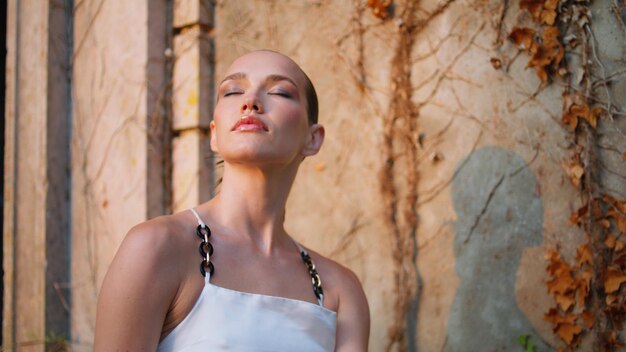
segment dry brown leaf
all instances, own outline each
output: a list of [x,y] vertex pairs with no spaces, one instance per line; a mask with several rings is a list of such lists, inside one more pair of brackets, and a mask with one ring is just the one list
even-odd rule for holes
[[560,34],[561,34],[558,28],[554,26],[547,26],[544,30],[542,34],[543,42],[544,46],[555,49],[557,48],[561,48],[562,46],[559,39]]
[[607,203],[615,207],[620,211],[623,213],[626,213],[626,201],[618,200],[609,194],[605,194],[603,195],[602,196],[602,200]]
[[555,22],[557,14],[558,13],[554,10],[543,10],[541,14],[540,19],[542,23],[552,26]]
[[608,307],[612,305],[617,301],[617,296],[615,295],[610,294],[606,295],[605,301]]
[[389,8],[391,4],[392,0],[367,0],[367,4],[371,9],[373,15],[381,19],[386,19],[389,15]]
[[524,9],[528,10],[531,14],[533,18],[538,19],[539,19],[543,10],[544,4],[542,0],[521,0],[519,5],[520,9]]
[[571,313],[566,313],[565,315],[561,315],[561,314],[557,308],[551,308],[544,316],[544,320],[548,321],[549,322],[554,326],[564,323],[572,324],[574,323],[576,319],[576,315],[575,315]]
[[580,208],[575,212],[571,214],[569,219],[571,224],[578,224],[587,213],[589,208],[587,203],[585,205]]
[[610,269],[606,271],[604,282],[605,293],[612,293],[618,290],[622,283],[626,282],[626,274],[619,270],[614,269]]
[[572,345],[576,336],[582,331],[582,327],[578,324],[562,323],[557,326],[555,332],[567,345]]
[[543,2],[543,9],[539,18],[542,23],[552,26],[555,22],[557,14],[557,9],[559,0],[547,0]]
[[564,55],[564,51],[562,46],[558,39],[560,33],[556,27],[548,27],[542,32],[543,45],[532,48],[533,55],[530,61],[528,62],[527,67],[534,67],[538,75],[542,82],[546,82],[547,80],[549,71],[557,69]]
[[524,9],[528,10],[531,14],[533,18],[541,23],[545,23],[549,25],[553,24],[556,18],[557,13],[556,11],[558,3],[558,0],[548,0],[544,1],[540,0],[520,0],[520,9]]
[[589,244],[582,244],[584,245],[580,245],[577,249],[576,261],[578,266],[581,267],[586,263],[586,264],[593,265],[593,257],[590,247],[589,249]]
[[595,201],[591,203],[591,216],[594,218],[600,218],[604,217],[604,212],[601,206],[600,207],[600,202],[596,201]]
[[555,293],[564,294],[568,292],[572,292],[576,287],[576,283],[571,274],[570,271],[562,271],[559,275],[555,277],[551,280],[546,283],[549,293]]
[[603,115],[605,110],[603,108],[599,107],[594,107],[591,111],[590,113],[588,122],[592,125],[592,127],[596,128],[597,124],[597,122],[602,115]]
[[[608,217],[612,217],[614,220],[620,233],[626,233],[626,217],[621,214],[622,210],[618,210],[614,208],[612,208],[607,211],[606,216]],[[614,204],[615,207],[618,208],[619,204]]]
[[570,268],[567,264],[560,262],[552,262],[554,263],[550,263],[547,267],[546,270],[550,275],[554,277],[558,276],[563,272],[570,270]]
[[[577,109],[578,105],[574,104],[573,104],[565,111],[564,112],[562,116],[562,122],[567,125],[569,125],[572,130],[576,129],[576,128],[578,124],[578,120],[579,116],[574,112],[578,110]],[[576,106],[577,107],[573,110],[571,109]]]
[[552,58],[544,47],[540,45],[537,49],[530,61],[528,62],[527,67],[534,67],[537,75],[541,81],[543,83],[547,82],[548,78],[548,69],[552,60]]
[[600,225],[604,228],[606,229],[610,228],[610,221],[606,219],[602,219],[598,221],[599,225]]
[[622,234],[626,233],[626,218],[624,217],[617,217],[619,218],[615,218],[617,225],[617,226],[619,230]]
[[580,315],[587,329],[591,329],[595,322],[595,320],[594,316],[590,312],[585,310]]
[[[626,344],[620,341],[617,333],[615,330],[608,332],[608,341],[607,341],[610,347],[604,350],[609,350],[613,351],[613,350],[617,351],[621,351],[622,349],[620,348],[626,347]],[[618,327],[618,331],[622,329]]]
[[[602,108],[596,107],[592,109],[589,106],[585,105],[572,104],[569,109],[567,114],[571,116],[563,116],[563,123],[567,119],[569,120],[576,119],[576,125],[579,119],[583,119],[587,121],[593,128],[597,128],[597,122],[600,117],[604,111]],[[572,122],[569,122],[570,126],[572,125]]]
[[584,303],[588,296],[590,291],[590,285],[593,274],[592,270],[589,267],[580,273],[580,276],[577,281],[577,305],[580,307],[584,307]]
[[523,28],[515,27],[512,31],[508,38],[510,40],[517,45],[520,49],[524,50],[529,51],[533,48],[533,39],[535,32],[533,29],[524,27]]
[[546,66],[542,66],[540,67],[536,67],[535,70],[538,77],[543,83],[547,82],[548,78],[548,72],[545,67]]
[[548,10],[556,10],[560,1],[561,0],[546,0],[543,4],[544,8]]
[[560,274],[560,272],[570,270],[570,267],[564,263],[558,251],[554,249],[551,249],[546,253],[545,258],[548,263],[546,270],[552,276],[556,276]]
[[604,242],[604,243],[609,249],[613,249],[615,246],[617,240],[616,237],[615,237],[610,234],[608,234]]
[[[570,106],[568,113],[566,113],[570,116],[563,116],[563,123],[567,119],[569,120],[576,119],[576,125],[579,119],[583,119],[587,121],[593,128],[597,128],[597,121],[603,110],[599,108],[590,109],[588,105],[582,105],[574,104]],[[569,122],[570,126],[572,125],[572,122]]]
[[622,217],[624,217],[626,213],[626,201],[622,200],[614,200],[614,204],[617,209],[622,213]]
[[553,248],[551,248],[547,250],[544,255],[544,259],[549,262],[560,262],[561,260],[560,255],[558,250]]
[[573,185],[577,187],[580,185],[580,181],[584,173],[584,169],[580,163],[576,160],[572,160],[572,161],[567,163],[565,162],[561,164]]
[[624,241],[618,240],[617,240],[615,244],[615,249],[614,247],[615,252],[619,253],[620,252],[626,247],[626,243]]
[[492,58],[491,57],[490,62],[494,69],[496,69],[496,70],[501,68],[502,64],[501,60],[497,58]]
[[559,306],[560,306],[563,311],[568,311],[570,307],[572,307],[573,306],[575,301],[574,296],[574,292],[572,292],[568,294],[560,294],[556,293],[554,296],[555,300]]

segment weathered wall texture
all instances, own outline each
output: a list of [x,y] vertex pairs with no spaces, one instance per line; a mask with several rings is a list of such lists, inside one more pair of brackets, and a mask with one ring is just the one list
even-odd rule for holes
[[69,326],[69,314],[61,283],[67,283],[69,275],[68,222],[66,215],[69,208],[68,190],[69,136],[68,124],[69,98],[68,66],[64,63],[70,58],[67,27],[69,7],[52,5],[42,2],[10,2],[7,9],[10,14],[7,29],[6,107],[5,170],[5,210],[3,281],[4,295],[3,344],[8,347],[23,341],[26,350],[38,350],[42,348],[45,336],[53,331],[67,330]]
[[[351,268],[361,280],[369,300],[372,319],[370,351],[508,351],[522,349],[517,338],[528,334],[539,352],[565,346],[544,316],[556,303],[547,290],[546,249],[557,248],[565,260],[580,260],[580,244],[606,241],[591,237],[589,227],[579,226],[589,200],[606,195],[626,200],[626,79],[626,2],[599,0],[590,6],[585,2],[466,0],[428,1],[335,1],[331,0],[171,1],[84,0],[73,3],[72,41],[63,38],[61,48],[71,48],[72,55],[60,61],[71,71],[71,98],[46,94],[61,69],[50,58],[51,38],[68,31],[49,8],[36,2],[10,1],[8,42],[5,249],[5,301],[3,330],[7,348],[34,341],[32,349],[40,351],[53,332],[66,332],[74,350],[90,350],[94,331],[95,305],[101,280],[124,234],[136,223],[159,214],[184,209],[209,198],[219,171],[207,144],[215,84],[233,59],[253,49],[274,49],[290,56],[303,67],[315,84],[320,102],[320,121],[326,128],[326,140],[321,153],[303,163],[287,206],[287,229],[297,240]],[[550,68],[550,79],[543,81],[529,65],[529,50],[506,39],[516,27],[541,27],[527,9],[536,3],[541,11],[558,2],[559,23],[566,23],[566,12],[581,4],[590,9],[590,25],[567,26],[560,38],[569,45],[559,70]],[[604,109],[596,128],[582,119],[576,130],[562,120],[576,92],[578,101]],[[49,248],[71,242],[71,271]],[[600,335],[582,334],[579,350],[589,350]],[[71,169],[68,186],[45,187],[59,182],[65,166]],[[57,310],[71,316],[67,323],[52,320]],[[69,122],[60,141],[51,137],[65,121]],[[614,211],[614,219],[601,225],[613,230],[620,214]],[[54,229],[55,214],[67,221]],[[537,33],[532,41],[548,42]]]
[[133,225],[146,219],[149,213],[162,213],[164,209],[149,210],[151,195],[162,192],[163,183],[149,177],[159,171],[156,167],[151,168],[150,149],[159,146],[148,142],[153,131],[152,119],[164,119],[157,109],[159,98],[163,99],[162,77],[165,73],[163,59],[166,40],[166,7],[163,1],[82,1],[74,7],[74,42],[72,96],[73,109],[72,122],[72,308],[72,326],[71,335],[77,349],[90,350],[94,329],[97,294],[107,268],[123,236]]
[[[581,206],[581,197],[562,166],[575,153],[573,133],[561,122],[563,84],[544,85],[532,69],[525,68],[530,58],[505,39],[514,27],[531,24],[531,15],[520,8],[518,2],[483,1],[393,2],[389,18],[382,20],[371,11],[378,2],[296,1],[221,1],[217,7],[217,77],[240,53],[263,48],[278,50],[294,58],[311,75],[321,99],[321,122],[326,126],[327,138],[321,154],[304,163],[287,208],[287,224],[294,237],[352,268],[362,280],[372,308],[371,350],[514,350],[520,347],[517,337],[529,333],[538,350],[561,346],[543,316],[554,303],[546,290],[544,250],[558,245],[566,257],[573,258],[585,234],[569,222],[570,214]],[[623,5],[598,1],[593,9],[594,26],[603,63],[611,59],[603,74],[623,83],[623,52],[624,48]],[[611,189],[624,199],[624,166],[623,89],[620,82],[611,86],[616,122],[606,119],[599,126],[609,145],[600,155],[612,171],[601,173]]]

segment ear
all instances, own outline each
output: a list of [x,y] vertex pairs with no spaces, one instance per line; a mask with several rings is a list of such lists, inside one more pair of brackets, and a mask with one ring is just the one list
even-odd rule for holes
[[304,147],[300,153],[305,157],[314,155],[318,153],[323,143],[325,135],[325,131],[323,126],[319,124],[314,124],[309,127],[307,141]]
[[210,145],[211,149],[214,153],[218,153],[217,148],[217,136],[216,131],[215,122],[213,119],[210,123]]

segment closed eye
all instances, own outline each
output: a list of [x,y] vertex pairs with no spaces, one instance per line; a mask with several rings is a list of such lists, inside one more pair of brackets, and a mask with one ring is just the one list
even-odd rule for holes
[[223,97],[226,97],[232,95],[243,94],[243,92],[241,91],[228,91],[223,93]]
[[271,91],[267,94],[274,95],[276,95],[287,98],[291,98],[293,96],[289,93],[284,91]]

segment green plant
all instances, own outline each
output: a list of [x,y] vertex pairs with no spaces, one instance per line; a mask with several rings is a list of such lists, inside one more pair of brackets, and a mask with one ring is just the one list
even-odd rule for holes
[[536,351],[536,347],[534,343],[531,338],[531,334],[523,334],[519,336],[518,336],[517,340],[520,345],[524,348],[524,352],[534,352]]

